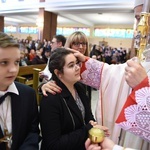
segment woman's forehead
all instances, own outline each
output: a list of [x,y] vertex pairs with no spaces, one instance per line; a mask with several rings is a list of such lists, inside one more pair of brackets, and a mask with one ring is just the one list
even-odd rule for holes
[[87,42],[87,40],[83,37],[79,36],[81,37],[77,36],[79,37],[74,37],[73,40],[73,42]]
[[74,55],[73,53],[72,53],[67,55],[66,54],[65,61],[69,62],[67,61],[73,61],[71,60],[76,61],[77,59]]

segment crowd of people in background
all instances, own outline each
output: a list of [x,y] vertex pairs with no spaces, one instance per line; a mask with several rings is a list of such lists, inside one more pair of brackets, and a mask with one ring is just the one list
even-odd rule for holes
[[26,39],[27,40],[21,39],[23,40],[18,40],[18,41],[21,45],[21,55],[20,66],[34,65],[37,64],[46,64],[50,56],[51,52],[51,42],[46,40],[45,38],[42,43],[40,40],[32,40],[30,41]]
[[[18,40],[19,43],[21,43],[21,55],[20,66],[34,65],[37,64],[43,64],[47,63],[49,56],[50,58],[51,52],[51,45],[53,44],[52,41],[49,41],[45,39],[42,41],[38,40],[34,40],[22,39],[23,40]],[[92,58],[105,62],[109,64],[118,64],[126,62],[126,61],[129,57],[129,53],[128,53],[126,48],[121,48],[123,47],[118,48],[114,47],[114,48],[110,46],[100,45],[93,44],[89,55]]]
[[105,62],[109,64],[118,64],[126,62],[126,61],[128,58],[128,54],[126,48],[121,48],[123,47],[117,48],[111,48],[113,47],[103,45],[101,46],[94,44],[90,53],[90,57],[98,60],[101,61]]

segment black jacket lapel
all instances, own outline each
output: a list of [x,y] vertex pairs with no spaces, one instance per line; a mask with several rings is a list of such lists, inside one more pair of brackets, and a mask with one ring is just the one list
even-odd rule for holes
[[18,141],[19,137],[21,130],[20,132],[21,124],[21,120],[23,120],[19,118],[23,116],[21,115],[23,110],[24,109],[20,107],[22,106],[21,103],[22,101],[20,96],[15,94],[12,94],[11,97],[12,114],[12,136],[13,134],[12,139],[13,141],[12,146],[13,149],[13,146],[17,144],[16,141]]
[[61,93],[61,95],[65,100],[68,106],[72,113],[78,117],[82,124],[83,122],[84,124],[83,118],[81,112],[76,103],[72,95],[69,90],[64,86],[66,85],[61,85],[61,86],[63,89]]

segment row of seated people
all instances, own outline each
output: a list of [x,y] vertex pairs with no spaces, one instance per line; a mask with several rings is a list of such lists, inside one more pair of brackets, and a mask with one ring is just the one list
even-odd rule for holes
[[29,49],[22,47],[21,52],[20,66],[34,65],[37,64],[46,64],[48,60],[49,56],[50,58],[51,50],[49,49],[42,46],[44,45],[40,44],[39,44],[36,50],[34,49]]

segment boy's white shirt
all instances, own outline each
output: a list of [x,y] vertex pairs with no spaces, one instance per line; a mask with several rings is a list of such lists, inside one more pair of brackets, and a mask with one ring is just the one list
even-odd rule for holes
[[[6,118],[6,123],[7,129],[9,133],[12,133],[12,124],[11,109],[11,97],[9,96],[8,95],[0,106],[0,117],[1,115],[0,120],[0,125],[3,132],[4,130],[4,126],[3,122]],[[9,92],[14,93],[18,95],[19,95],[18,88],[17,90],[15,83],[14,85],[14,81],[8,88],[7,91],[0,91],[0,96],[2,96],[6,93]]]
[[115,145],[112,150],[137,150],[135,149],[129,148],[125,148],[121,146],[117,145]]
[[43,75],[49,77],[45,79],[50,80],[52,76],[51,72],[49,71],[48,66],[50,58],[49,58],[46,66],[44,70],[43,71]]

